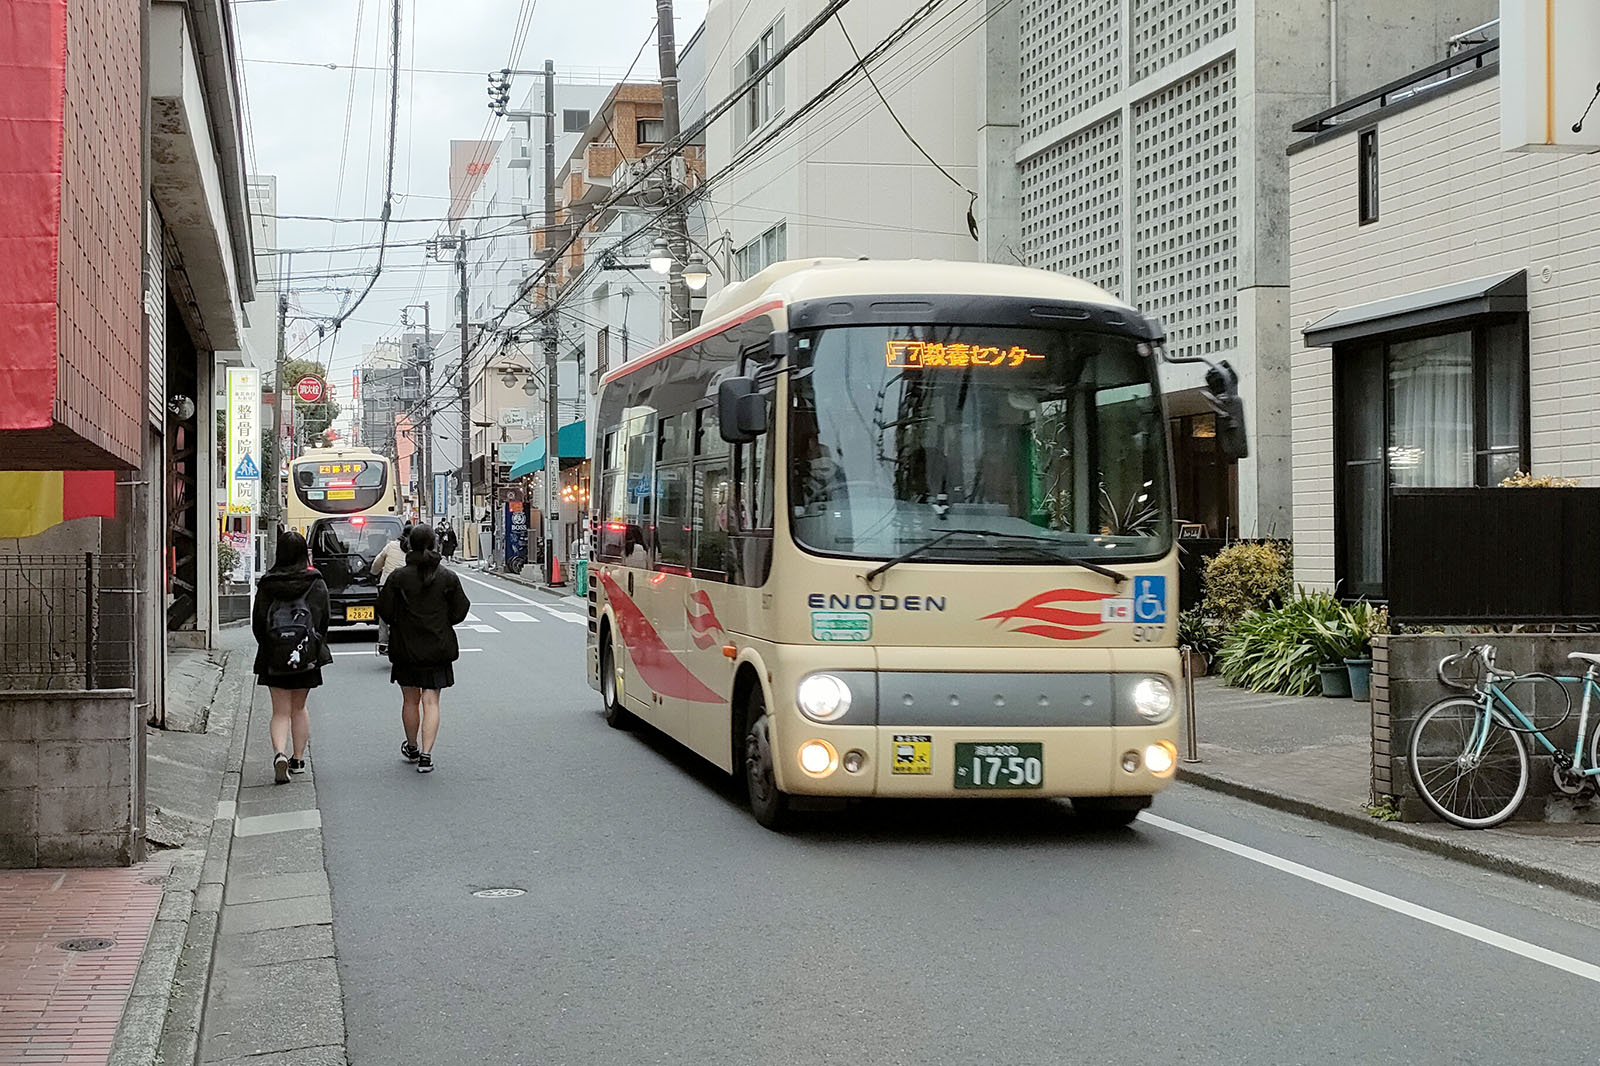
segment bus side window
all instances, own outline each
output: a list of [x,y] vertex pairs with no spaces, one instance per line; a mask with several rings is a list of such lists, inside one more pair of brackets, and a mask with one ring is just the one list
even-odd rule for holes
[[688,484],[689,471],[687,463],[672,463],[656,468],[656,568],[680,571],[689,569],[691,535],[688,510]]
[[696,463],[693,498],[694,568],[723,576],[728,572],[728,544],[734,498],[730,464],[725,457]]
[[[738,447],[738,491],[735,515],[736,536],[730,562],[730,573],[736,583],[757,588],[765,584],[770,573],[772,559],[775,491],[773,463],[776,432],[767,432],[752,443]],[[769,393],[767,399],[770,407],[773,399]]]

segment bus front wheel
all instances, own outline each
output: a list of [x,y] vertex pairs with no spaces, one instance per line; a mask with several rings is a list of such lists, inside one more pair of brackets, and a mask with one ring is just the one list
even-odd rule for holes
[[759,825],[778,832],[788,825],[791,815],[791,797],[779,789],[776,783],[770,732],[771,718],[766,712],[760,688],[756,687],[750,695],[745,717],[745,769],[746,785],[752,812]]
[[618,678],[611,637],[608,632],[603,638],[600,655],[600,679],[603,702],[603,717],[612,728],[625,729],[630,727],[633,717],[621,704],[619,692]]

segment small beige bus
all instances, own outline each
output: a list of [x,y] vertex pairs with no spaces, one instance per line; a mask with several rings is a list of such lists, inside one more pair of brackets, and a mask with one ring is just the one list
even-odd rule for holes
[[[1178,728],[1177,575],[1167,425],[1157,381],[1161,325],[1081,280],[1018,267],[953,263],[823,260],[779,263],[711,299],[701,328],[605,374],[599,391],[588,670],[613,726],[643,720],[744,781],[758,822],[779,829],[797,805],[819,797],[1069,797],[1084,820],[1125,825],[1172,781]],[[1228,438],[1242,453],[1242,419],[1230,418]],[[1236,393],[1219,397],[1231,417],[1239,414]]]

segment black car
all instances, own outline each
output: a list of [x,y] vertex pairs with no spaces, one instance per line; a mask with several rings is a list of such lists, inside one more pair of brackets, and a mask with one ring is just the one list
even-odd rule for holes
[[322,574],[328,587],[330,603],[330,621],[332,625],[377,624],[378,583],[372,572],[373,562],[386,545],[400,537],[403,526],[397,517],[355,516],[317,519],[312,525],[308,539],[312,563]]

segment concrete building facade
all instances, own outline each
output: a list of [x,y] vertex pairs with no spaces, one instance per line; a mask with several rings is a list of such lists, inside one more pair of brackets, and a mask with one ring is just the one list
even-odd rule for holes
[[[1292,524],[1290,459],[1288,165],[1284,152],[1294,120],[1431,61],[1450,37],[1493,18],[1493,0],[1462,0],[1426,5],[1388,5],[1371,0],[1260,2],[1256,0],[1028,0],[1011,6],[991,2],[983,130],[991,153],[1014,141],[1015,175],[989,165],[985,212],[998,236],[1014,228],[1015,240],[993,250],[1025,264],[1077,275],[1164,319],[1173,353],[1229,360],[1240,373],[1250,430],[1251,457],[1233,467],[1216,454],[1214,428],[1199,397],[1202,367],[1167,367],[1162,374],[1174,423],[1178,517],[1207,526],[1208,535],[1287,536]],[[1007,82],[1016,85],[1014,113],[1003,99]]]

